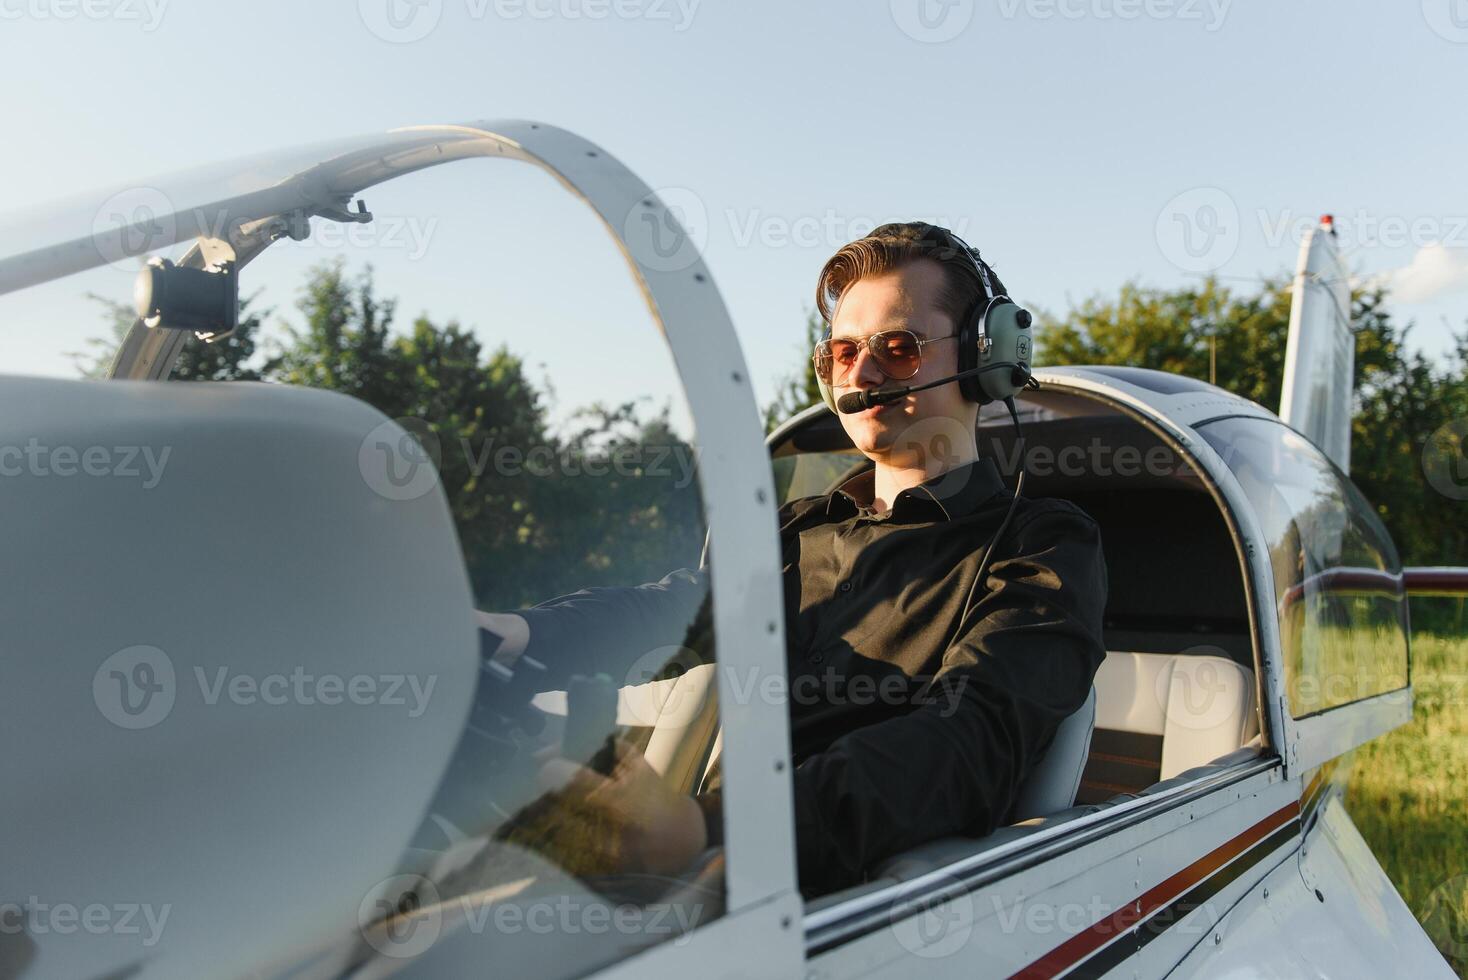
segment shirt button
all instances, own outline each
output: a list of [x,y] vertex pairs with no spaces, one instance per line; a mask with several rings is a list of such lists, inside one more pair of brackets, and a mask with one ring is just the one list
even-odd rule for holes
[[850,591],[852,587],[851,581],[843,581],[839,587],[839,591],[844,593]]
[[823,662],[825,656],[821,653],[818,652],[811,655],[811,661],[816,664]]

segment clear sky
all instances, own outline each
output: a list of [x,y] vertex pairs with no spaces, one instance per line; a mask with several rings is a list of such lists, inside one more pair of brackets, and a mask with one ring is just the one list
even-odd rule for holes
[[[802,356],[796,346],[818,268],[836,247],[883,221],[922,218],[948,224],[981,249],[1021,301],[1054,313],[1130,280],[1176,287],[1211,269],[1245,287],[1260,275],[1293,271],[1300,229],[1332,210],[1357,273],[1389,278],[1416,345],[1438,355],[1468,319],[1468,205],[1463,97],[1468,88],[1468,16],[1449,0],[1269,2],[1262,0],[914,0],[763,2],[720,0],[258,0],[234,5],[191,0],[0,0],[0,87],[5,93],[6,152],[0,156],[0,214],[96,187],[310,141],[423,123],[518,117],[549,121],[598,142],[655,187],[683,202],[735,323],[763,402]],[[380,292],[401,297],[404,313],[459,318],[539,359],[564,352],[563,318],[580,317],[587,347],[638,315],[636,299],[599,226],[549,179],[527,168],[494,164],[366,197],[383,221],[375,235],[342,246],[309,242],[250,268],[246,289],[287,311],[306,265],[336,250],[377,267]],[[99,330],[95,310],[78,297],[84,287],[128,299],[128,276],[112,271],[0,301],[0,356],[11,371],[71,373],[65,352]],[[566,260],[547,255],[573,239]]]

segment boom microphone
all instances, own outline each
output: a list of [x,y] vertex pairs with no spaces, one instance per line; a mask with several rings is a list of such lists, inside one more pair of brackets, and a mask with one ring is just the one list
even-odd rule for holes
[[898,388],[878,389],[851,392],[840,397],[837,401],[837,410],[843,414],[853,414],[875,406],[898,400],[909,394],[956,381],[972,375],[979,374],[989,370],[1008,369],[1014,371],[1014,385],[1019,388],[1029,382],[1029,372],[1021,365],[1014,362],[1001,362],[967,370],[954,375],[918,385]]

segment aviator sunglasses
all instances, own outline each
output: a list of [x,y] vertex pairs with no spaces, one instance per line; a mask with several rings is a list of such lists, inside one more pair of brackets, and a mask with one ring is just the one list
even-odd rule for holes
[[905,380],[914,376],[920,368],[923,346],[956,336],[951,334],[936,338],[922,339],[907,329],[893,329],[872,334],[865,338],[824,338],[816,345],[813,356],[816,373],[822,382],[828,386],[845,384],[857,359],[860,347],[864,344],[881,371],[891,380]]

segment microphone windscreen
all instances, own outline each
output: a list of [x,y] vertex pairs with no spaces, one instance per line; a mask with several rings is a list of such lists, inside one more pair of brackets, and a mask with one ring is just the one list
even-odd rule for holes
[[849,393],[840,397],[837,401],[838,411],[843,414],[851,414],[859,412],[868,407],[864,402],[863,393],[858,391]]

